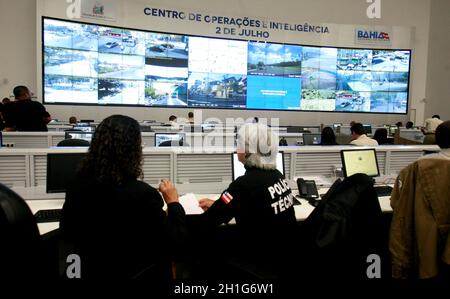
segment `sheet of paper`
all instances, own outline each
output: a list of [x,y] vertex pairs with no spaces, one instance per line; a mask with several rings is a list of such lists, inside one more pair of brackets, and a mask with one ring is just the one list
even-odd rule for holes
[[180,196],[179,201],[180,203],[183,207],[187,215],[198,215],[203,213],[203,210],[199,207],[199,203],[194,193],[189,193],[182,196]]

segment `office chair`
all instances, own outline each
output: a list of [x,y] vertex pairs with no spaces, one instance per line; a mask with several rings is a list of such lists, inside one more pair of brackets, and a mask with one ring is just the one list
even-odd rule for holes
[[35,218],[28,206],[22,198],[10,189],[0,183],[0,257],[0,277],[5,277],[12,280],[20,278],[31,278],[42,277],[40,273],[42,262],[42,242]]
[[178,141],[174,140],[168,140],[160,143],[159,147],[169,147],[184,146],[188,146],[188,144],[184,143],[184,142],[182,139]]
[[88,147],[90,146],[90,142],[86,140],[80,139],[67,139],[60,141],[57,145],[57,147]]
[[334,186],[302,224],[301,233],[302,246],[300,246],[301,256],[308,256],[308,260],[302,266],[302,272],[298,275],[308,278],[328,278],[339,277],[339,279],[364,279],[367,267],[366,259],[371,254],[377,254],[381,257],[383,277],[389,277],[389,257],[387,245],[388,228],[383,226],[383,216],[376,192],[373,185],[373,179],[364,174],[355,174]]

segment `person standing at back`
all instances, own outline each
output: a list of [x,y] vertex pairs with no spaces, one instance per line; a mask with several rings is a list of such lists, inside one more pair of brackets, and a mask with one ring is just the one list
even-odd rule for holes
[[438,126],[444,122],[441,120],[439,115],[433,115],[432,118],[429,118],[425,120],[425,125],[422,129],[422,132],[425,134],[434,134]]
[[32,131],[48,131],[47,126],[47,120],[49,119],[49,115],[44,106],[40,103],[32,100],[32,92],[25,86],[16,86],[13,91],[15,98],[15,102],[9,104],[12,109],[8,109],[5,121],[8,130],[25,131],[31,132]]
[[194,114],[193,112],[189,112],[188,115],[188,124],[194,125],[193,124],[195,123],[194,118]]
[[423,143],[426,144],[436,144],[435,132],[438,126],[444,122],[441,120],[439,115],[433,115],[432,118],[426,119],[425,122],[425,126],[421,128],[422,133],[425,135]]
[[364,146],[365,145],[373,146],[378,145],[377,141],[371,138],[367,137],[363,125],[360,123],[355,123],[351,128],[351,140],[353,140],[349,143],[352,145]]

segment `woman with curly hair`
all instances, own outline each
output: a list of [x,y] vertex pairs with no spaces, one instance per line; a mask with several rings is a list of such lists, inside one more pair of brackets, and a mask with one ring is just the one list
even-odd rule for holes
[[[136,120],[126,116],[116,115],[107,118],[99,125],[93,137],[89,151],[79,170],[75,179],[67,190],[60,226],[64,239],[74,246],[72,254],[77,253],[81,259],[81,278],[91,279],[118,278],[139,278],[160,279],[170,277],[170,258],[169,253],[175,242],[182,242],[185,236],[185,213],[178,201],[177,191],[170,182],[163,180],[158,188],[163,197],[152,187],[138,179],[142,178],[142,144],[140,128]],[[167,215],[163,208],[163,198],[167,205]]]

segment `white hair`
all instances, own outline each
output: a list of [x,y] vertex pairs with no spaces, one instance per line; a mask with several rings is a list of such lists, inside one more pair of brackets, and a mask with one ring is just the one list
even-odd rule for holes
[[246,156],[245,166],[263,169],[276,169],[276,159],[278,151],[278,138],[269,127],[261,123],[246,123],[238,130],[238,144],[237,142],[238,152],[245,152]]

